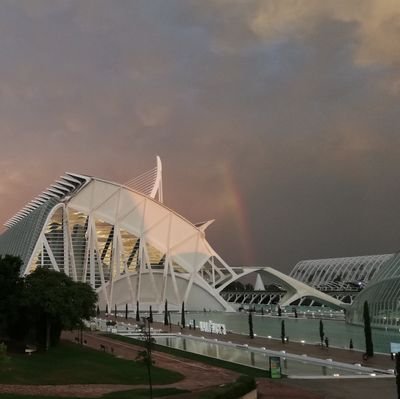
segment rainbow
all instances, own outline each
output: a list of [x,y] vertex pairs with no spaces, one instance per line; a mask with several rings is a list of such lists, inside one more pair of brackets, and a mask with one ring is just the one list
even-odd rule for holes
[[225,162],[221,164],[221,171],[223,178],[223,191],[224,205],[227,205],[226,209],[232,214],[232,219],[237,227],[241,249],[242,260],[248,265],[254,264],[254,251],[252,243],[253,243],[250,224],[247,212],[247,207],[242,193],[237,183],[230,162]]

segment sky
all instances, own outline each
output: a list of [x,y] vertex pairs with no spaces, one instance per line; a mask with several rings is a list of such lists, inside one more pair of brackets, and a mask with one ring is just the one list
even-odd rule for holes
[[108,0],[0,0],[0,220],[4,222],[66,171],[92,175],[123,183],[154,166],[156,154],[163,160],[164,203],[193,222],[217,219],[207,230],[207,238],[216,251],[231,265],[271,266],[287,273],[301,259],[392,253],[400,249],[400,5],[398,0]]

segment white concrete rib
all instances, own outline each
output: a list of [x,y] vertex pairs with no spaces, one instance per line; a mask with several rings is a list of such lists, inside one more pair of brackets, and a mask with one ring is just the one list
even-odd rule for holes
[[61,176],[56,182],[52,184],[40,194],[28,203],[10,219],[4,223],[4,226],[10,228],[22,220],[33,211],[47,202],[49,199],[54,198],[60,201],[67,196],[79,189],[92,179],[87,176],[67,172],[65,176]]

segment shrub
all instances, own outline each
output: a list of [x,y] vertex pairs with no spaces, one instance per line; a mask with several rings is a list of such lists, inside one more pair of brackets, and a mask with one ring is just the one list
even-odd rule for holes
[[0,344],[0,364],[4,363],[10,358],[7,355],[7,345],[3,342],[1,343]]
[[240,398],[249,392],[255,389],[256,387],[255,379],[253,377],[242,375],[235,382],[224,387],[215,392],[214,395],[208,396],[209,399],[236,399]]

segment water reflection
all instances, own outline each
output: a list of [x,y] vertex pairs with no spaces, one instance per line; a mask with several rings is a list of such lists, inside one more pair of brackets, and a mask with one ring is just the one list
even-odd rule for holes
[[[330,345],[333,346],[349,348],[350,338],[355,349],[365,350],[365,340],[363,328],[359,326],[348,325],[342,320],[324,320],[324,328],[325,332],[330,338]],[[231,331],[243,334],[248,335],[248,320],[247,315],[243,313],[205,312],[196,313],[192,312],[187,312],[187,319],[196,319],[196,326],[201,321],[207,321],[212,320],[217,323],[221,323],[225,324],[227,329]],[[319,332],[319,318],[317,313],[316,319],[292,318],[285,318],[285,322],[286,332],[290,337],[292,341],[298,341],[305,340],[306,343],[317,343],[320,341]],[[256,334],[261,336],[279,338],[281,333],[281,318],[258,314],[253,317],[253,327]],[[384,331],[386,330],[373,329],[373,339],[375,352],[390,353],[390,342],[400,342],[400,333],[392,330]],[[180,321],[180,313],[172,313],[171,318],[173,323]],[[157,315],[158,320],[162,321],[163,315]]]
[[[239,346],[229,346],[208,341],[190,338],[178,337],[171,338],[163,337],[156,337],[157,343],[163,345],[177,349],[183,350],[231,362],[245,365],[267,370],[269,362],[269,356],[264,353],[256,351],[252,351]],[[305,361],[299,361],[283,358],[282,367],[282,372],[287,375],[310,376],[317,375],[332,375],[336,374],[345,375],[364,374],[360,372],[354,372],[342,369],[311,364]]]

